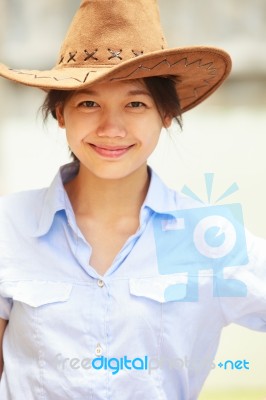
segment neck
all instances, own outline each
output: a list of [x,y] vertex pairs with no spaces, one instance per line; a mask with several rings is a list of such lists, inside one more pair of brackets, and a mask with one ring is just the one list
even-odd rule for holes
[[75,215],[82,216],[104,220],[116,220],[121,217],[126,216],[133,216],[138,217],[141,206],[145,199],[148,190],[149,182],[149,176],[146,164],[128,176],[118,179],[103,179],[91,174],[89,170],[80,165],[80,169],[78,175],[64,186],[66,190],[73,208]]

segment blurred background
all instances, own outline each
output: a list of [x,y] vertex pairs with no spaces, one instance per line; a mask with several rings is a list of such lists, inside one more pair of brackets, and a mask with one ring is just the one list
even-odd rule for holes
[[[231,76],[221,88],[201,105],[183,115],[184,127],[182,132],[175,126],[163,133],[158,147],[149,162],[169,186],[179,190],[186,184],[203,200],[207,199],[204,182],[204,172],[215,172],[213,200],[217,199],[234,181],[239,185],[239,192],[224,200],[224,203],[241,203],[246,227],[255,234],[266,238],[266,156],[266,0],[159,0],[162,22],[169,46],[206,45],[221,47],[232,55],[233,69]],[[41,90],[28,88],[0,79],[0,195],[49,185],[59,166],[69,161],[69,154],[64,133],[52,120],[43,125],[39,108],[45,96]],[[80,0],[0,0],[0,61],[14,68],[48,69],[55,64],[61,43]],[[200,400],[266,399],[266,335],[235,326],[229,326],[224,331],[215,362],[228,359],[247,359],[250,363],[250,370],[223,371],[217,367],[211,373],[205,385]]]

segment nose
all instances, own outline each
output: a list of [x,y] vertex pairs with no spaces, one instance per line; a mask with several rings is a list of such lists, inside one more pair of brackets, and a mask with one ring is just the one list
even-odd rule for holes
[[106,110],[102,115],[96,132],[99,137],[125,137],[126,135],[126,129],[122,120],[122,118],[120,114],[116,112],[114,112],[110,110],[108,111]]

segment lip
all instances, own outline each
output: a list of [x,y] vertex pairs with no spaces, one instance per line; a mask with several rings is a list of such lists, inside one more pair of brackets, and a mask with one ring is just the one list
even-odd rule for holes
[[122,156],[128,152],[133,146],[134,145],[122,146],[117,146],[101,145],[101,146],[89,143],[90,147],[98,154],[106,158],[114,158],[112,159],[118,158]]

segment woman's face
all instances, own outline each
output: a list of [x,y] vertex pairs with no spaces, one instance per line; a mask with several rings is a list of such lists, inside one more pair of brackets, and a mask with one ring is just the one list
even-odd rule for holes
[[171,123],[171,118],[167,115],[163,121],[152,98],[143,82],[139,80],[126,81],[97,84],[76,92],[68,99],[64,105],[56,108],[57,118],[61,127],[65,127],[68,142],[70,148],[80,161],[81,165],[98,177],[106,179],[118,179],[129,175],[141,168],[146,168],[146,160],[156,147],[162,127],[168,127]]

